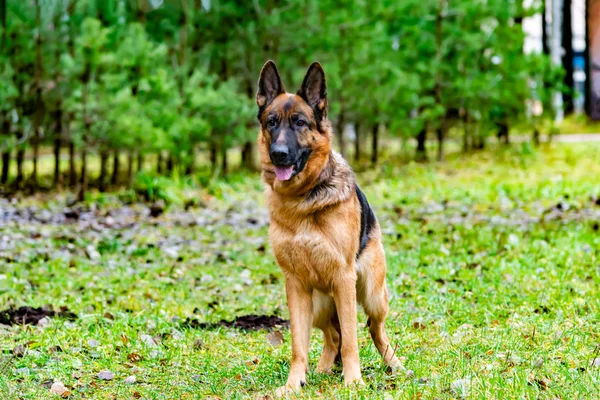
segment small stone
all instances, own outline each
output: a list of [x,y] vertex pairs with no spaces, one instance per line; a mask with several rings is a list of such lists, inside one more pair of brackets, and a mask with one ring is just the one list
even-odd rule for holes
[[127,384],[132,384],[136,383],[136,376],[134,375],[132,375],[124,379],[124,383]]
[[151,350],[149,354],[150,358],[153,358],[154,359],[160,356],[160,352],[157,350]]
[[37,326],[42,328],[46,327],[50,324],[50,320],[46,317],[44,317],[37,321]]
[[281,346],[283,343],[284,339],[282,333],[279,331],[275,331],[267,333],[266,338],[267,343],[273,346]]
[[58,381],[57,381],[53,383],[50,388],[50,392],[60,395],[63,395],[66,391],[67,393],[67,389],[62,382]]
[[234,284],[233,291],[236,292],[240,292],[244,291],[244,289],[242,285],[238,284],[236,284],[235,286]]
[[214,279],[212,275],[204,274],[206,275],[202,275],[201,280],[200,278],[201,283],[208,283],[213,281]]
[[181,340],[184,338],[184,334],[181,332],[175,329],[174,328],[171,332],[171,336],[173,340]]
[[242,279],[246,279],[250,278],[251,274],[251,271],[248,269],[244,269],[240,275],[240,276]]
[[85,248],[85,252],[88,258],[93,261],[98,260],[101,256],[100,254],[93,245],[89,245]]
[[110,371],[106,370],[102,370],[104,371],[100,371],[97,375],[97,378],[104,380],[110,380],[114,379],[114,373]]
[[516,234],[512,233],[508,236],[508,243],[512,246],[517,246],[519,243],[519,238]]
[[462,398],[466,398],[469,397],[471,381],[470,378],[466,378],[458,380],[457,380],[451,383],[451,389],[454,393]]
[[199,350],[203,348],[204,347],[204,343],[201,339],[197,339],[194,341],[193,348],[195,350]]
[[26,352],[26,348],[24,346],[20,345],[17,346],[12,349],[12,354],[16,357],[22,357],[24,356]]
[[28,367],[23,367],[15,370],[16,374],[24,376],[26,376],[30,374],[30,371]]
[[99,343],[98,341],[94,339],[90,339],[89,341],[88,339],[87,345],[92,348],[94,348],[98,347]]
[[153,320],[149,320],[148,322],[147,320],[146,326],[149,331],[152,331],[156,329],[156,322]]
[[142,334],[140,337],[140,338],[145,345],[149,347],[156,347],[157,345],[157,344],[152,336],[146,334]]

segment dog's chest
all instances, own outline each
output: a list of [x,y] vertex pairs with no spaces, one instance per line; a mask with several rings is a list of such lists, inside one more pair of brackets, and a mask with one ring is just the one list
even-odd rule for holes
[[348,264],[343,237],[338,236],[330,229],[314,224],[307,220],[292,230],[286,229],[276,224],[271,224],[270,235],[274,253],[279,264],[286,274],[293,274],[315,287],[327,287],[334,273]]

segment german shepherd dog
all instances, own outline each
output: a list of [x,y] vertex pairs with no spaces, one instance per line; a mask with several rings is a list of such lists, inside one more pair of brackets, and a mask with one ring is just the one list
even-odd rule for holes
[[385,281],[386,263],[379,225],[365,196],[356,184],[353,170],[338,153],[332,150],[332,129],[327,117],[327,95],[325,74],[320,64],[315,62],[309,68],[297,94],[286,93],[274,62],[268,61],[261,70],[256,98],[261,129],[258,138],[263,178],[265,182],[270,214],[270,237],[275,257],[285,276],[286,294],[290,317],[292,341],[292,357],[287,384],[276,391],[279,396],[295,391],[305,384],[308,368],[308,352],[311,327],[315,326],[323,331],[324,347],[316,371],[322,373],[330,372],[337,357],[341,355],[345,384],[362,383],[357,340],[357,300],[368,314],[368,324],[371,336],[386,365],[395,369],[401,367],[384,329],[384,323],[388,310],[388,294]]

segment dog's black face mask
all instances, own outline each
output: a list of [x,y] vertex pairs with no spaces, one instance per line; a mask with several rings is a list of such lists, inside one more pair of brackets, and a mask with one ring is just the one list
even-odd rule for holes
[[[285,181],[290,179],[302,171],[307,161],[311,151],[309,147],[300,145],[298,138],[309,124],[307,117],[299,113],[288,115],[284,114],[279,116],[274,112],[267,118],[266,129],[270,132],[271,138],[271,143],[269,153],[271,161],[274,166],[277,179]],[[283,108],[292,108],[293,97],[287,101]]]
[[263,68],[259,81],[259,89],[257,94],[258,118],[261,123],[263,132],[267,134],[269,146],[269,157],[274,167],[275,175],[279,181],[288,181],[301,172],[304,168],[312,152],[311,147],[315,141],[315,135],[322,134],[321,123],[326,120],[326,92],[324,72],[318,62],[311,65],[300,89],[296,95],[286,93],[274,63],[268,61]]

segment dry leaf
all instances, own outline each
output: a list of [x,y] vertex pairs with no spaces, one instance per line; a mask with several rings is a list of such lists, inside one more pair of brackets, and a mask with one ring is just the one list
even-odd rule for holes
[[137,353],[130,353],[127,357],[129,361],[135,363],[142,360],[143,358],[142,356]]

